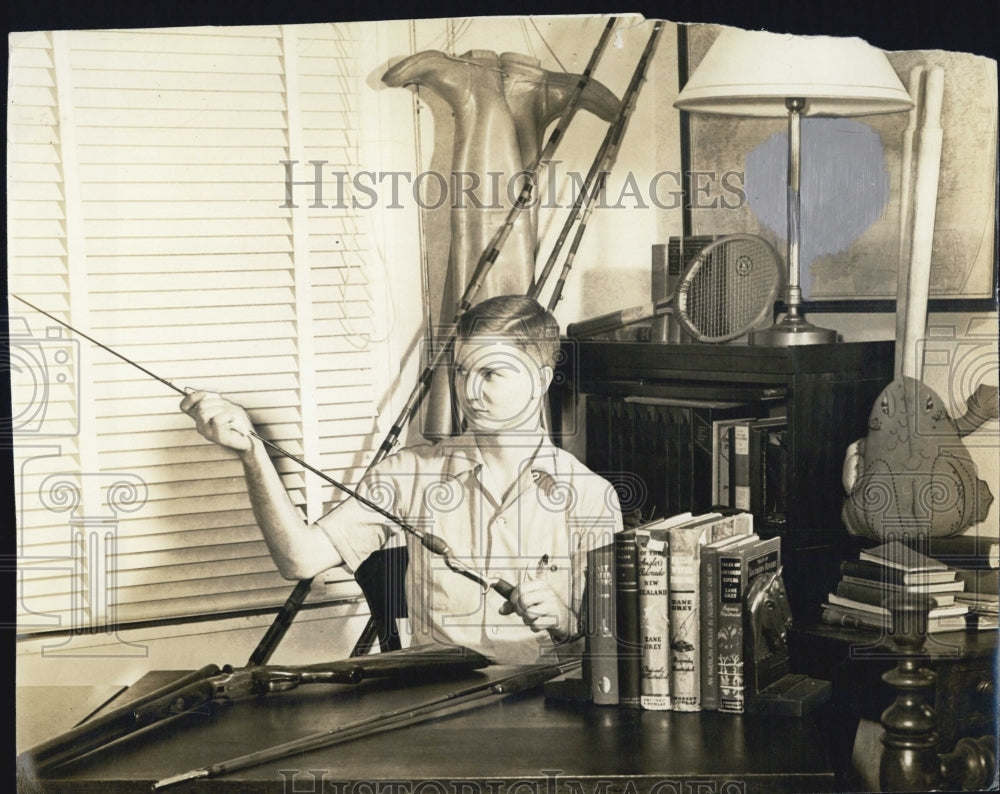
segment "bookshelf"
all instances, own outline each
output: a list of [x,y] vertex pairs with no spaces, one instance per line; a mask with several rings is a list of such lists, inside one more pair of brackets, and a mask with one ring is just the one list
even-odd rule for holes
[[[839,518],[844,493],[841,482],[844,453],[848,445],[865,434],[868,414],[879,393],[892,380],[894,342],[882,341],[777,348],[722,345],[565,340],[553,392],[553,433],[556,440],[598,472],[611,474],[624,504],[629,502],[639,481],[649,497],[643,508],[676,512],[691,508],[684,504],[686,481],[665,481],[654,441],[679,431],[668,410],[656,412],[649,423],[635,420],[648,406],[686,400],[749,402],[757,407],[761,416],[785,415],[787,423],[787,458],[780,485],[785,497],[784,521],[778,524],[755,517],[755,526],[763,537],[781,535],[785,583],[797,625],[816,622],[819,606],[839,576],[839,562],[850,555],[851,541]],[[699,476],[685,463],[670,470],[685,479]],[[661,495],[678,489],[676,499]]]

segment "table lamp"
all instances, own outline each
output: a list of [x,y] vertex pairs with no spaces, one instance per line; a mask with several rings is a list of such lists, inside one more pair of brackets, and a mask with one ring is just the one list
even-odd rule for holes
[[673,103],[680,110],[712,114],[788,118],[787,230],[788,270],[785,317],[775,325],[750,333],[750,344],[779,346],[831,343],[837,340],[836,331],[816,327],[807,321],[802,310],[799,257],[800,177],[800,134],[802,116],[854,116],[901,112],[913,108],[913,102],[883,52],[856,38],[814,37],[724,28]]

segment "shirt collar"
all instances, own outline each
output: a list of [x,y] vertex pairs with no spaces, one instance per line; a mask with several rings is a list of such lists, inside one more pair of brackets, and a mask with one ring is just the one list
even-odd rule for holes
[[[460,435],[443,439],[440,444],[445,447],[446,463],[444,469],[445,473],[452,476],[457,476],[476,469],[483,465],[483,459],[474,436],[470,432]],[[558,459],[560,451],[551,441],[548,436],[544,436],[536,450],[529,465],[534,480],[538,480],[536,473],[544,473],[556,477],[558,470]]]

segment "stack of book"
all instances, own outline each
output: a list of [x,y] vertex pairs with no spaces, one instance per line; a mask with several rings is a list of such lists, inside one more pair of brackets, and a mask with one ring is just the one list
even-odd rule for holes
[[929,554],[955,571],[957,578],[965,585],[964,589],[956,594],[956,601],[969,607],[971,613],[979,616],[978,627],[983,628],[991,623],[996,624],[1000,607],[998,595],[998,583],[1000,572],[1000,539],[967,534],[944,538],[932,538],[929,542]]
[[585,682],[593,703],[656,710],[742,712],[744,708],[743,679],[744,596],[753,577],[780,568],[780,537],[763,540],[754,532],[753,514],[712,512],[695,515],[687,512],[619,532],[611,543],[588,553]]
[[892,618],[887,605],[892,597],[908,596],[927,605],[927,633],[966,629],[969,606],[958,601],[958,595],[964,591],[965,583],[945,563],[916,551],[904,543],[895,540],[860,552],[858,560],[844,561],[841,565],[841,579],[822,607],[821,620],[828,624],[892,631]]

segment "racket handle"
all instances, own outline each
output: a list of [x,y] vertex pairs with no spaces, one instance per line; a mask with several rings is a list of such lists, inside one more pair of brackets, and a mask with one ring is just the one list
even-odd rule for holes
[[659,301],[646,303],[567,325],[566,333],[569,337],[578,338],[584,338],[615,330],[631,324],[651,319],[666,313],[670,310],[673,300],[673,296]]

